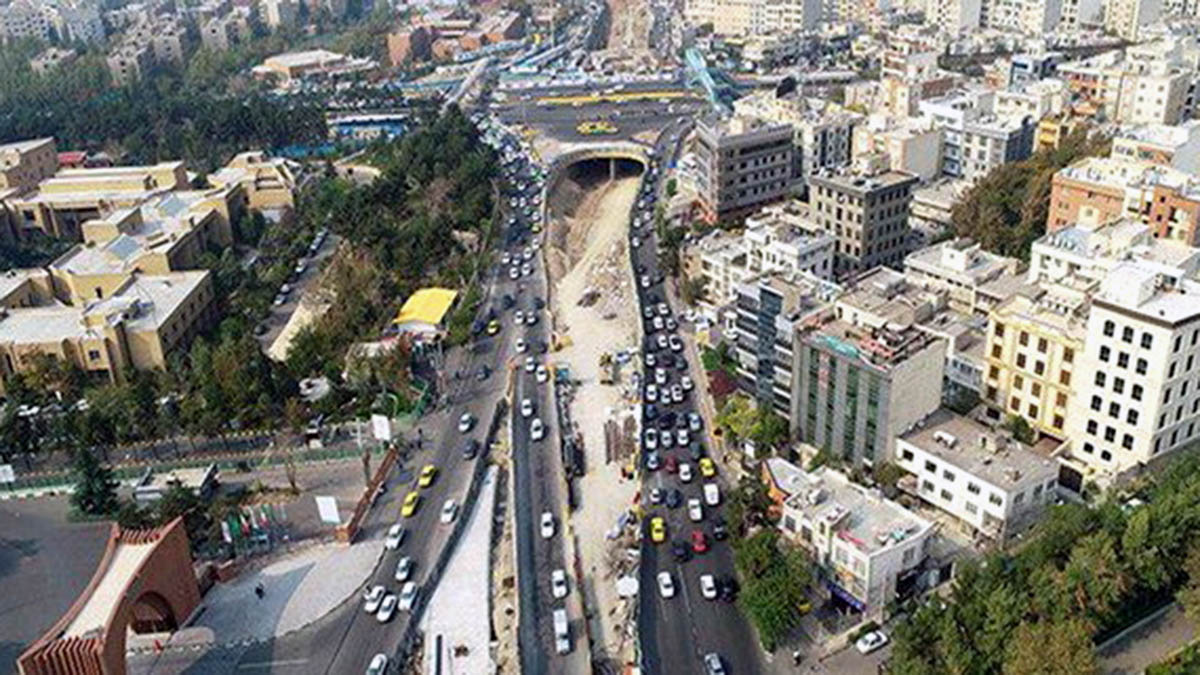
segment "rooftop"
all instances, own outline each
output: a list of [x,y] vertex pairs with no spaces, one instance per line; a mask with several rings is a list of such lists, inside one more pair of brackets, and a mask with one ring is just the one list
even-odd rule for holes
[[206,270],[175,272],[164,275],[134,275],[118,294],[89,304],[84,311],[87,315],[107,315],[110,321],[121,319],[131,331],[138,332],[158,329],[167,321],[187,298],[206,280],[210,273]]
[[852,544],[861,552],[871,555],[887,548],[891,545],[922,534],[932,528],[932,523],[920,517],[894,502],[885,498],[877,491],[853,483],[843,474],[827,467],[822,467],[814,472],[803,474],[805,483],[802,489],[786,501],[787,506],[798,510],[813,523],[824,519],[839,538]]
[[1034,247],[1055,249],[1091,260],[1139,260],[1169,269],[1174,268],[1188,270],[1195,269],[1200,262],[1200,250],[1176,241],[1162,239],[1154,237],[1150,227],[1137,220],[1121,219],[1102,224],[1078,223],[1045,235],[1034,242]]
[[440,324],[456,298],[458,293],[454,290],[439,288],[426,288],[414,292],[406,301],[393,321],[394,325],[413,322],[434,325]]
[[1138,313],[1151,320],[1175,324],[1191,321],[1200,318],[1200,282],[1190,279],[1183,279],[1174,285],[1156,270],[1143,264],[1127,262],[1116,266],[1102,283],[1100,292],[1093,298],[1093,304],[1119,308]]
[[925,290],[909,283],[904,274],[886,267],[880,266],[866,272],[847,287],[846,291],[837,301],[839,318],[843,318],[852,323],[864,323],[874,326],[886,325],[897,329],[910,326],[925,320],[944,304],[944,295],[940,292]]
[[1057,462],[1014,439],[1008,433],[994,430],[975,420],[940,408],[928,416],[916,427],[901,435],[898,439],[944,460],[964,472],[1003,489],[1019,489],[1026,485],[1039,484],[1058,473]]
[[1179,125],[1151,124],[1121,127],[1115,134],[1114,141],[1126,140],[1160,147],[1173,149],[1188,142],[1200,132],[1200,120],[1190,120]]
[[871,192],[908,184],[913,184],[917,182],[917,177],[911,174],[897,171],[887,171],[868,176],[845,169],[840,170],[826,169],[813,174],[808,178],[809,182],[824,185],[833,189],[857,194],[863,196]]
[[1083,282],[1070,284],[1056,283],[1044,283],[1037,286],[1035,292],[1027,294],[1016,294],[994,309],[996,315],[1006,320],[1018,320],[1041,326],[1045,330],[1082,341],[1086,334],[1086,320],[1092,292],[1096,287],[1095,281],[1089,283],[1080,278],[1073,278],[1071,282]]
[[997,255],[984,250],[979,244],[969,239],[959,238],[935,244],[913,252],[905,258],[905,266],[940,274],[962,276],[976,285],[992,279],[1006,272],[1015,273],[1019,262],[1015,259]]

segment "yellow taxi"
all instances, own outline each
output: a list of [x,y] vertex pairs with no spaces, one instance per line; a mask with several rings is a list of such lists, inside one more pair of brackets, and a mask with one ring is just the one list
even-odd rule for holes
[[433,483],[437,473],[437,469],[433,464],[424,466],[420,473],[418,481],[418,485],[423,488],[428,487]]
[[488,335],[493,336],[497,334],[500,330],[500,325],[498,321],[493,319],[487,324],[486,331]]
[[716,475],[716,468],[714,463],[711,458],[706,457],[699,459],[699,468],[703,477],[710,478]]
[[401,513],[402,517],[410,517],[414,515],[420,503],[420,494],[414,491],[407,494],[403,502]]
[[663,543],[666,539],[666,527],[664,519],[661,517],[653,517],[650,522],[650,534],[651,538],[654,543]]

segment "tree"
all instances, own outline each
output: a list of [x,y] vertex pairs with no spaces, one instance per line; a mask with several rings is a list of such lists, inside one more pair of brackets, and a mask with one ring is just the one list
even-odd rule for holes
[[1016,440],[1022,443],[1029,445],[1034,443],[1036,439],[1036,433],[1022,415],[1009,414],[1003,427],[1011,432]]
[[666,194],[668,198],[673,198],[677,194],[678,188],[678,183],[675,177],[668,179],[665,186]]
[[768,405],[757,408],[756,418],[750,432],[750,438],[754,442],[761,453],[770,448],[778,448],[787,442],[789,435],[789,422],[777,413]]
[[1069,619],[1061,622],[1022,623],[1011,640],[1003,668],[1004,675],[1085,675],[1098,673],[1098,664],[1090,633],[1083,621],[1075,619]]
[[113,514],[119,508],[116,490],[117,482],[113,477],[111,469],[104,465],[89,450],[81,450],[76,452],[73,468],[75,479],[74,490],[71,496],[71,502],[78,511],[86,515],[97,516]]
[[732,437],[736,440],[748,439],[757,420],[757,411],[749,397],[739,393],[729,397],[716,418],[716,423],[721,427]]
[[289,398],[286,402],[284,408],[284,423],[290,437],[285,441],[283,451],[285,455],[285,470],[290,489],[295,494],[299,494],[297,471],[294,453],[294,447],[302,437],[305,421],[305,412],[303,406],[297,398]]
[[1194,621],[1200,620],[1200,544],[1194,544],[1190,547],[1184,567],[1187,575],[1187,583],[1176,593],[1176,598],[1182,607],[1187,617]]

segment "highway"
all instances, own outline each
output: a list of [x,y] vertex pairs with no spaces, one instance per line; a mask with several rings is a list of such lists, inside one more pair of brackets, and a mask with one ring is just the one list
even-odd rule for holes
[[[656,134],[675,118],[693,116],[705,108],[706,102],[693,98],[681,98],[665,102],[657,100],[637,101],[625,103],[602,103],[578,106],[550,106],[529,102],[523,102],[492,106],[500,120],[506,124],[524,126],[536,129],[543,134],[560,141],[583,142],[601,142],[613,140],[625,140],[645,132]],[[580,122],[599,119],[609,120],[618,127],[618,133],[609,135],[585,135],[578,133],[577,128]]]
[[[703,658],[706,653],[718,653],[728,673],[756,673],[762,670],[758,645],[750,626],[731,598],[705,600],[700,589],[700,575],[713,575],[718,582],[734,578],[732,551],[727,540],[716,540],[714,530],[722,509],[702,505],[703,520],[693,523],[688,514],[688,499],[702,499],[703,483],[708,482],[700,473],[691,449],[659,448],[658,455],[662,468],[649,470],[643,449],[643,503],[646,513],[641,550],[639,614],[639,631],[645,672],[653,674],[696,673],[704,671]],[[658,269],[655,234],[652,221],[630,233],[641,239],[641,246],[632,249],[635,274],[639,279],[639,301],[642,311],[653,305],[657,315],[659,303],[672,303]],[[702,378],[694,364],[681,371],[678,363],[685,362],[682,351],[657,349],[657,336],[677,334],[667,328],[658,332],[651,323],[646,329],[646,347],[653,348],[659,364],[664,354],[671,354],[672,367],[665,374],[669,385],[676,385],[687,372]],[[669,125],[657,142],[658,156],[669,162],[678,157],[681,139],[691,122],[681,121]],[[664,416],[673,413],[679,418],[698,411],[690,392],[680,404],[657,405],[655,419],[642,422],[647,427],[679,426],[661,423]],[[645,177],[642,196],[646,201],[635,206],[635,213],[653,214],[653,198],[661,193],[661,173]],[[661,570],[670,573],[677,591],[673,598],[662,598],[655,578]],[[654,543],[648,535],[650,518],[664,517],[667,535],[665,543]],[[675,508],[647,498],[657,489],[664,503],[672,491],[678,490],[680,502]],[[692,552],[692,538],[696,532],[704,533],[709,549],[702,553]],[[694,476],[686,483],[680,476],[682,469],[669,466],[670,462],[687,463]],[[708,430],[690,433],[692,441],[706,438]],[[716,478],[723,500],[727,486],[719,474]],[[653,368],[646,368],[646,381],[654,381]],[[672,552],[676,545],[682,549],[680,558]],[[672,306],[669,316],[678,320],[678,314]],[[700,451],[707,455],[707,446],[702,442]],[[640,283],[644,274],[647,284]]]

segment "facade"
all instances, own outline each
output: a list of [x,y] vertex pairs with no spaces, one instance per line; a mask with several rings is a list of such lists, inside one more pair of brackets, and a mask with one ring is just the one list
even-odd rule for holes
[[1024,418],[1036,432],[1061,439],[1065,436],[1069,404],[1077,388],[1089,384],[1078,380],[1075,373],[1077,358],[1083,353],[1090,294],[1096,285],[1078,279],[1075,283],[1044,284],[1032,293],[1017,295],[993,310],[989,316],[988,345],[986,349],[987,373],[984,380],[985,388],[982,398],[988,404],[992,418],[1000,422],[1010,414]]
[[1060,52],[1052,52],[1027,53],[1015,54],[1011,59],[1009,67],[1008,82],[1009,87],[1020,87],[1028,83],[1054,77],[1057,71],[1057,67],[1064,59],[1064,55]]
[[1127,126],[1119,129],[1112,139],[1111,157],[1115,159],[1153,163],[1193,174],[1200,172],[1200,120],[1190,120],[1177,125],[1152,124]]
[[946,345],[916,325],[932,317],[944,304],[945,298],[909,287],[900,273],[879,267],[863,277],[835,302],[834,310],[804,323],[795,335],[792,433],[810,444],[854,464],[871,464],[891,459],[895,436],[940,406]]
[[1061,18],[1062,8],[1061,0],[990,0],[984,3],[981,15],[981,24],[985,28],[1021,33],[1033,36],[1041,36],[1055,30]]
[[1004,544],[1036,523],[1057,497],[1058,463],[1003,433],[999,433],[977,421],[942,409],[927,417],[921,426],[906,433],[897,440],[897,465],[909,474],[898,485],[931,506],[949,514],[976,536]]
[[50,18],[40,5],[29,0],[18,0],[0,8],[0,37],[6,43],[27,38],[32,38],[48,42],[52,31],[52,24]]
[[30,66],[32,71],[39,75],[45,75],[64,65],[71,63],[77,58],[77,53],[73,50],[54,47],[49,47],[30,60]]
[[1175,240],[1155,237],[1152,229],[1136,220],[1122,219],[1101,224],[1081,223],[1046,234],[1031,245],[1029,281],[1055,281],[1076,277],[1095,282],[1103,281],[1116,267],[1127,261],[1136,261],[1171,279],[1195,275],[1200,268],[1200,250]]
[[286,84],[299,79],[318,76],[333,77],[365,72],[373,69],[378,65],[373,61],[355,58],[321,49],[307,51],[286,53],[268,58],[260,65],[253,68],[252,72],[256,77],[276,80]]
[[27,141],[23,141],[0,145],[0,192],[12,189],[23,189],[33,187],[41,181],[54,175],[58,169],[58,161],[53,137]]
[[1126,40],[1135,41],[1139,39],[1143,27],[1158,20],[1161,16],[1163,5],[1162,0],[1104,0],[1104,29]]
[[789,125],[771,124],[757,119],[739,115],[726,120],[702,120],[697,123],[695,151],[699,162],[697,182],[702,204],[709,218],[715,221],[749,211],[783,198],[791,187],[794,162],[793,131]]
[[1188,445],[1195,437],[1200,406],[1200,388],[1193,386],[1200,355],[1200,284],[1190,279],[1173,281],[1137,263],[1126,263],[1113,269],[1093,299],[1088,319],[1084,353],[1078,356],[1077,379],[1089,387],[1074,397],[1067,417],[1067,437],[1072,440],[1071,457],[1092,470],[1113,474],[1150,463]]
[[149,46],[133,44],[124,44],[109,53],[106,60],[113,82],[117,86],[127,86],[141,79],[144,74],[153,66],[153,52]]
[[737,370],[739,386],[763,405],[770,405],[782,418],[789,419],[792,413],[793,353],[793,336],[796,329],[829,305],[841,289],[837,285],[803,273],[765,273],[736,286],[735,323]]
[[806,485],[783,503],[780,528],[784,536],[802,547],[812,557],[826,590],[834,601],[862,613],[868,618],[882,618],[884,607],[894,600],[914,592],[927,555],[927,548],[934,529],[933,524],[884,497],[878,492],[853,483],[843,474],[826,467],[805,474]]
[[964,314],[986,316],[991,309],[1007,298],[1009,289],[1020,282],[1020,263],[1017,259],[1000,256],[983,250],[980,245],[968,239],[959,238],[945,241],[913,252],[904,259],[904,272],[909,282],[920,287],[946,293],[950,309]]
[[1030,156],[1037,119],[1030,115],[996,115],[996,94],[987,90],[957,93],[921,102],[919,106],[922,113],[932,119],[934,125],[943,130],[942,169],[943,175],[975,182],[1000,165],[1024,159]]
[[926,21],[943,29],[950,34],[962,34],[977,30],[980,26],[982,0],[930,0],[926,5]]
[[855,126],[863,122],[863,116],[849,111],[837,104],[814,98],[778,98],[770,92],[745,96],[734,103],[735,112],[781,125],[790,125],[794,132],[794,165],[792,178],[800,182],[820,169],[849,166]]
[[823,18],[823,4],[821,0],[687,0],[684,7],[684,19],[690,26],[712,25],[714,34],[733,37],[744,37],[754,35],[766,35],[813,30]]
[[916,177],[905,173],[888,171],[868,176],[847,172],[834,173],[826,171],[808,178],[813,220],[823,226],[826,232],[837,239],[835,247],[835,276],[852,275],[880,265],[899,266],[907,252],[908,226],[908,208]]
[[262,15],[265,25],[273,31],[296,27],[300,3],[295,0],[262,0]]
[[893,171],[908,173],[917,176],[922,183],[932,180],[941,174],[943,131],[920,119],[876,114],[867,118],[865,122],[854,127],[853,157],[876,154],[886,157],[886,165]]
[[238,186],[245,195],[247,206],[258,211],[290,209],[294,207],[294,199],[297,183],[296,171],[299,167],[293,162],[280,158],[272,158],[260,151],[251,151],[238,154],[223,168],[207,176],[209,183],[217,187]]
[[1076,100],[1075,109],[1082,113],[1121,124],[1177,124],[1189,115],[1188,94],[1194,83],[1194,65],[1184,60],[1178,48],[1163,48],[1156,44],[1127,48],[1124,53],[1119,51],[1103,53],[1086,60],[1060,64],[1057,75],[1066,81]]

